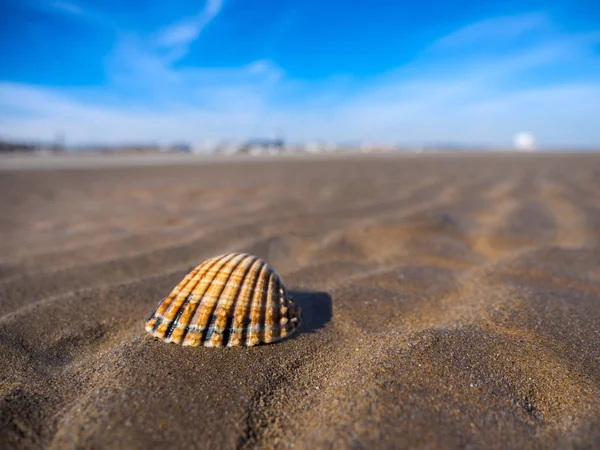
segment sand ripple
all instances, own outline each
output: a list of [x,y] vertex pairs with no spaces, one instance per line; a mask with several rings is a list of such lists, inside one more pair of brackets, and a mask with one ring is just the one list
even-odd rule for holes
[[[0,172],[0,355],[0,441],[12,448],[261,448],[270,447],[321,448],[588,448],[600,445],[600,158],[594,155],[562,156],[496,155],[304,160],[224,163],[153,167]],[[277,269],[306,314],[301,334],[275,345],[233,350],[189,349],[152,340],[143,331],[143,323],[164,294],[192,267],[211,255],[231,250],[248,251],[266,259]]]

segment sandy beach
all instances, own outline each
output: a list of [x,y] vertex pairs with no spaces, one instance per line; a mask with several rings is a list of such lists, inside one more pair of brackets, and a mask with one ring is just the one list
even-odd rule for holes
[[[51,159],[11,158],[0,161],[0,437],[1,448],[93,449],[408,448],[600,448],[600,154],[433,155],[328,157],[161,161],[145,164],[111,162],[98,169],[90,162],[54,164]],[[228,250],[253,253],[272,264],[303,311],[303,323],[298,335],[275,344],[233,349],[190,348],[159,342],[144,332],[144,323],[161,299],[199,262]]]

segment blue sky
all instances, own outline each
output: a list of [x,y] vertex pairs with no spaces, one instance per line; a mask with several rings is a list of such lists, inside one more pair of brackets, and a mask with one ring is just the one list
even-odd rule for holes
[[53,139],[57,131],[64,131],[68,143],[140,141],[167,142],[266,136],[279,127],[290,140],[371,140],[404,144],[459,143],[470,145],[508,145],[518,131],[532,131],[542,147],[600,147],[600,3],[596,1],[506,1],[406,2],[386,0],[178,0],[162,1],[66,0],[0,0],[0,136],[24,139]]

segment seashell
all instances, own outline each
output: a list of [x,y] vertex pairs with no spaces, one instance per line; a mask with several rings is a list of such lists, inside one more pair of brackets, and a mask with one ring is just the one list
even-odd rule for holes
[[280,278],[266,262],[255,256],[243,253],[229,253],[212,258],[202,263],[188,274],[184,278],[159,305],[155,312],[149,318],[145,327],[146,331],[165,342],[172,342],[186,346],[194,346],[203,345],[207,347],[234,346],[253,346],[262,342],[267,343],[275,342],[294,333],[300,324],[300,310],[290,299]]

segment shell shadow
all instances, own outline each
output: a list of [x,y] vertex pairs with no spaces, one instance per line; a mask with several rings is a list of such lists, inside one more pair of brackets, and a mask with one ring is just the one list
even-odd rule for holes
[[332,300],[330,295],[325,292],[319,292],[295,290],[289,290],[288,292],[293,302],[301,308],[302,312],[300,331],[302,333],[311,333],[325,326],[332,319]]

